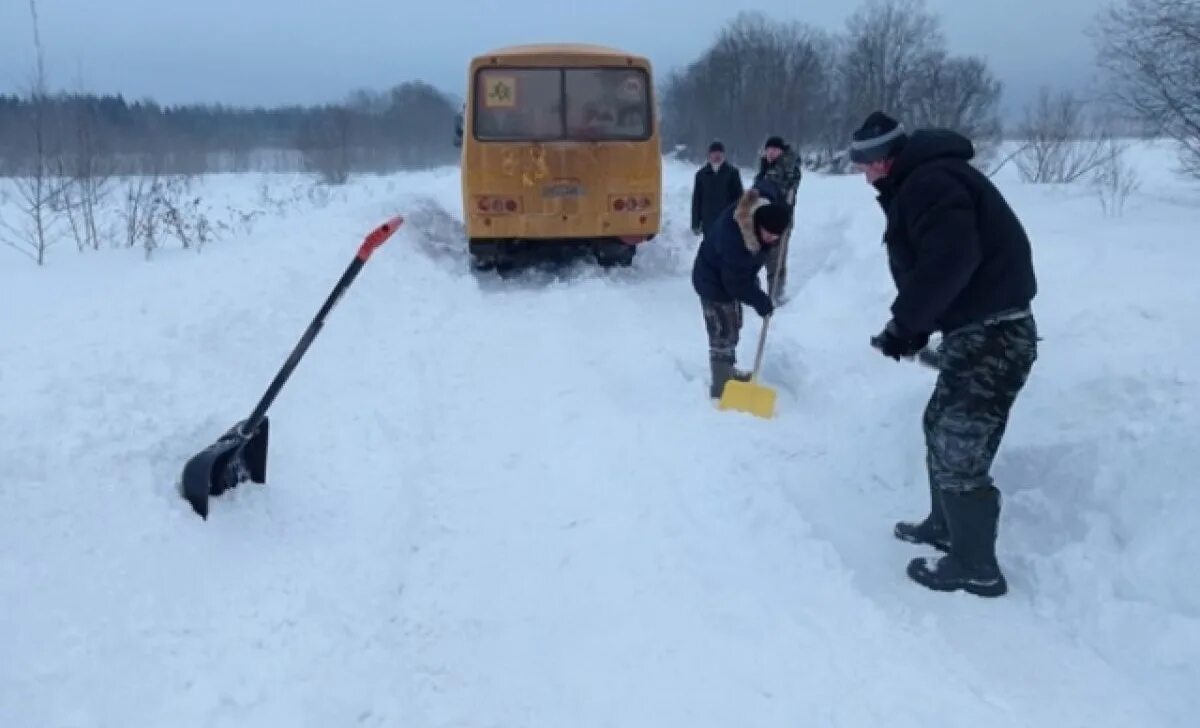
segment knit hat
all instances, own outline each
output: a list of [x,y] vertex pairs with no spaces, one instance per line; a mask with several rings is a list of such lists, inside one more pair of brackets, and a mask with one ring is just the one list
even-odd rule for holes
[[725,152],[725,147],[723,143],[719,140],[713,140],[710,144],[708,148],[708,152]]
[[850,160],[857,164],[867,164],[895,157],[907,142],[907,134],[905,128],[896,120],[881,111],[875,111],[870,114],[859,128],[853,132],[849,153]]
[[790,208],[783,204],[771,203],[758,207],[753,214],[754,226],[774,235],[782,235],[790,224],[792,215]]
[[764,148],[776,148],[782,150],[786,149],[786,144],[782,137],[778,136],[770,136],[764,144]]

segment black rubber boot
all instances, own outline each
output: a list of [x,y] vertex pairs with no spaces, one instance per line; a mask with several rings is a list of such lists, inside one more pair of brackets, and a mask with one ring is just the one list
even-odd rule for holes
[[939,550],[945,552],[950,551],[950,537],[940,494],[931,484],[930,489],[930,497],[931,503],[930,514],[922,521],[918,523],[902,521],[895,524],[894,533],[896,538],[910,543],[930,545]]
[[731,379],[738,381],[750,381],[750,374],[736,369],[733,361],[724,359],[710,358],[712,376],[710,390],[710,396],[715,399],[719,399],[722,395],[727,381]]
[[710,358],[711,375],[710,394],[711,398],[718,399],[722,396],[726,382],[731,378],[733,366],[732,362],[724,359],[714,358]]
[[951,546],[949,554],[936,560],[921,558],[912,560],[906,569],[909,577],[923,586],[938,591],[953,591],[961,589],[980,597],[997,597],[1007,593],[1007,584],[995,557],[995,545],[1000,508],[1000,492],[991,486],[963,493],[947,492],[942,494],[943,504],[951,536]]

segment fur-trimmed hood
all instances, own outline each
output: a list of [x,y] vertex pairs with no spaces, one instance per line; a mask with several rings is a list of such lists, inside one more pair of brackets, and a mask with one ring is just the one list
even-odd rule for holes
[[734,218],[741,232],[743,243],[749,252],[756,254],[761,250],[762,244],[758,238],[753,219],[754,212],[761,207],[770,204],[770,200],[762,196],[758,189],[751,187],[745,191],[739,200],[734,211]]
[[755,221],[755,212],[776,199],[771,188],[760,189],[756,186],[743,192],[706,231],[697,252],[692,275],[693,286],[701,298],[713,301],[741,301],[752,307],[761,315],[768,315],[772,308],[772,302],[760,286],[758,274],[766,260],[766,247],[759,241]]

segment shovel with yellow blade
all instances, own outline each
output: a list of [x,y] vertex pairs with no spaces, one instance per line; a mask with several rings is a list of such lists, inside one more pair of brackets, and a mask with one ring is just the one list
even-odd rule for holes
[[754,367],[749,381],[728,380],[718,403],[719,410],[734,410],[769,419],[774,416],[776,401],[776,390],[758,383],[758,375],[760,371],[768,326],[771,317],[767,316],[763,320]]

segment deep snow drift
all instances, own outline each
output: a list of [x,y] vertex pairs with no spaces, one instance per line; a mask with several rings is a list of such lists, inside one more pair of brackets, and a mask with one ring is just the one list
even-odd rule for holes
[[[763,378],[780,390],[779,418],[767,422],[715,410],[708,400],[704,326],[687,277],[695,242],[686,230],[691,168],[668,166],[666,230],[628,270],[602,273],[588,266],[505,281],[470,276],[457,232],[457,169],[357,181],[318,206],[299,201],[198,253],[164,249],[147,263],[139,250],[77,254],[62,244],[43,270],[0,250],[0,427],[0,726],[931,726],[1184,726],[1200,711],[1200,544],[1198,333],[1199,191],[1169,174],[1169,151],[1148,147],[1136,160],[1145,183],[1122,217],[1105,218],[1087,188],[1035,188],[1000,175],[1035,242],[1042,352],[993,470],[1006,497],[999,552],[1012,592],[1000,601],[924,592],[904,578],[904,563],[925,551],[891,539],[891,524],[926,508],[920,414],[933,382],[930,371],[881,358],[866,343],[885,321],[892,291],[879,241],[882,216],[860,178],[804,177],[791,258],[793,298],[772,323]],[[214,499],[211,520],[200,521],[174,491],[181,464],[251,408],[368,230],[397,211],[411,222],[370,261],[273,407],[269,480]],[[295,190],[297,179],[211,178],[200,186],[214,206],[254,202],[260,184]],[[749,313],[741,353],[750,360],[759,324]]]

